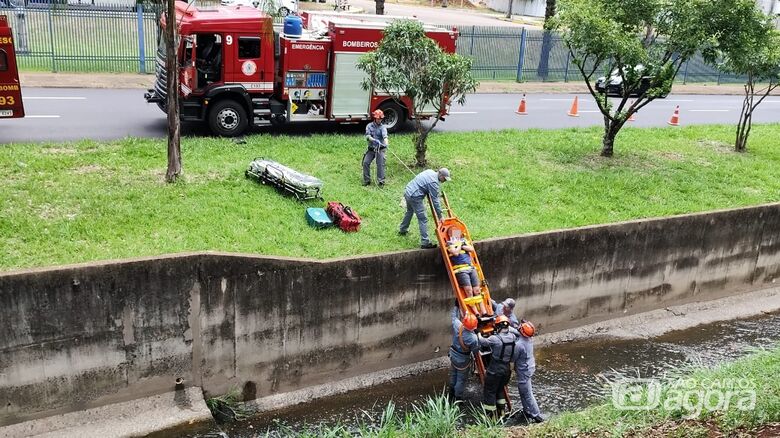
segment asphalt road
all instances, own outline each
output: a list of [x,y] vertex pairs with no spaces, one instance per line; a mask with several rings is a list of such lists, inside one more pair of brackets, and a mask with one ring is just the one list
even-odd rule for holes
[[[128,136],[149,137],[164,137],[166,133],[166,118],[156,105],[146,104],[142,90],[24,88],[23,95],[27,118],[0,120],[0,143],[21,142],[50,142],[85,139],[116,139]],[[527,96],[527,116],[519,116],[515,114],[521,96],[516,94],[479,94],[469,96],[464,106],[453,108],[451,116],[436,126],[438,131],[471,131],[478,130],[581,127],[602,125],[603,120],[594,102],[589,95],[579,95],[579,118],[566,116],[575,95],[559,94],[536,94]],[[676,106],[680,105],[680,124],[736,124],[743,99],[739,96],[699,95],[671,95],[667,98],[655,101],[639,112],[630,126],[666,126]],[[274,131],[282,134],[303,135],[320,132],[361,132],[363,125],[341,125],[330,123],[309,123]],[[763,102],[754,115],[753,123],[780,122],[780,97],[770,97]],[[205,128],[184,126],[184,135],[209,135]],[[269,132],[269,128],[261,128],[254,132]]]

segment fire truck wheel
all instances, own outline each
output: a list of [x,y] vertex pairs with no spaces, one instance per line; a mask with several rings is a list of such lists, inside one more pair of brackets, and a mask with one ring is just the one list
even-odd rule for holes
[[399,105],[393,102],[384,102],[379,108],[384,114],[383,124],[384,124],[388,132],[392,133],[400,130],[405,123],[405,119],[406,117],[404,109]]
[[227,99],[218,102],[211,107],[209,114],[209,126],[213,133],[222,136],[230,137],[242,134],[246,129],[248,125],[248,121],[245,110],[240,104],[233,100]]

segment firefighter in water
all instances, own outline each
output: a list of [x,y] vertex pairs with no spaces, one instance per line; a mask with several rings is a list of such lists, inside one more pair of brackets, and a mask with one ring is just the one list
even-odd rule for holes
[[511,379],[511,365],[516,362],[519,352],[516,345],[518,337],[515,330],[510,327],[509,319],[504,315],[499,315],[494,322],[495,333],[487,338],[479,338],[480,346],[489,346],[491,350],[491,358],[485,374],[482,404],[486,414],[501,418],[506,404],[504,389]]
[[541,423],[545,420],[540,411],[532,390],[531,379],[535,371],[535,363],[533,343],[533,337],[535,333],[535,328],[531,322],[522,320],[519,329],[520,334],[517,343],[518,356],[515,363],[515,371],[517,375],[518,390],[524,414],[529,422]]
[[472,353],[478,353],[479,349],[479,341],[477,335],[473,332],[477,328],[478,322],[476,317],[473,313],[468,313],[463,317],[462,321],[458,318],[459,310],[457,305],[452,310],[451,315],[453,335],[452,342],[449,353],[449,357],[451,362],[450,377],[450,395],[456,400],[462,400],[466,380],[471,369],[472,361]]
[[371,184],[371,178],[370,165],[376,158],[376,165],[377,183],[381,188],[385,183],[385,158],[386,150],[389,144],[387,129],[382,123],[384,115],[382,110],[377,109],[372,113],[373,121],[366,126],[365,136],[368,144],[368,149],[364,155],[362,163],[363,169],[363,185],[367,186]]

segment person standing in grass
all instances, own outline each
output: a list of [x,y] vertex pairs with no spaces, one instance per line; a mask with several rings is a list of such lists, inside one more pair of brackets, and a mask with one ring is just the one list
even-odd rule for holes
[[519,329],[520,335],[517,340],[516,347],[518,354],[515,363],[515,371],[517,375],[518,392],[523,409],[523,413],[529,422],[541,423],[546,420],[541,413],[533,393],[531,379],[535,371],[535,361],[533,343],[533,337],[535,334],[535,328],[531,322],[523,320],[520,324]]
[[372,162],[376,159],[376,165],[377,183],[381,188],[385,183],[385,158],[386,150],[389,144],[387,129],[382,123],[384,116],[383,111],[377,109],[372,113],[373,121],[366,126],[365,136],[368,143],[368,149],[364,155],[362,163],[363,169],[363,185],[367,186],[371,184],[371,176],[370,167]]
[[421,248],[426,249],[438,247],[429,240],[427,225],[427,216],[425,210],[425,197],[430,196],[437,215],[440,220],[443,215],[439,200],[440,184],[451,179],[449,170],[446,168],[442,168],[437,171],[429,169],[421,172],[406,185],[404,196],[406,203],[406,212],[398,230],[400,235],[406,235],[411,222],[412,216],[415,214],[418,220],[421,242]]

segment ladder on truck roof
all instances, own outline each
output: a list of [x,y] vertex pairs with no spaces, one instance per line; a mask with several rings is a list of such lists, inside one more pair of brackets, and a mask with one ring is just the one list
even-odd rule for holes
[[[463,289],[458,284],[447,249],[448,230],[452,227],[460,229],[463,236],[470,245],[473,241],[465,224],[453,214],[446,194],[442,190],[441,194],[443,201],[443,218],[439,219],[434,208],[432,200],[428,195],[428,201],[434,221],[438,243],[451,284],[459,305],[461,318],[468,312],[472,312],[471,307],[482,302],[487,313],[491,318],[481,320],[477,314],[479,324],[477,330],[478,336],[482,334],[492,334],[494,330],[494,317],[489,289],[476,253],[471,253],[472,262],[477,272],[481,287],[481,295],[473,297],[467,297]],[[480,349],[479,354],[475,355],[474,359],[480,382],[484,385],[486,369],[484,359],[490,360],[491,352]],[[505,412],[511,412],[511,403],[506,385],[503,390],[506,402]]]

